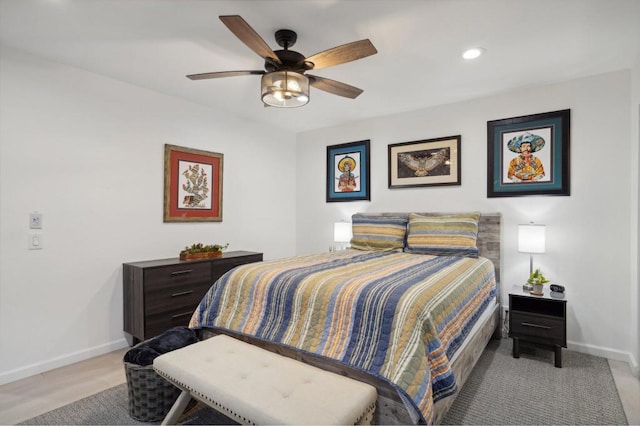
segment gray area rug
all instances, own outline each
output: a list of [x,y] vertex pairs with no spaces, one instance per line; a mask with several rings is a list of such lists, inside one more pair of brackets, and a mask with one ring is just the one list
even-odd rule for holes
[[[583,425],[611,425],[628,424],[606,359],[563,350],[563,368],[554,368],[552,351],[522,347],[520,359],[511,358],[511,339],[490,342],[444,420],[444,424],[523,425],[556,425],[560,424]],[[128,416],[127,387],[123,384],[31,419],[21,424],[40,425],[119,425],[142,424]],[[209,408],[203,408],[186,418],[183,424],[233,424],[229,419]]]
[[512,339],[491,340],[445,418],[443,424],[540,425],[627,425],[627,419],[608,363],[606,359],[563,349],[562,368],[555,368],[553,351],[528,347],[522,341],[520,359],[512,358]]
[[[20,423],[26,425],[127,425],[160,424],[161,420],[153,423],[141,422],[130,417],[128,411],[128,392],[126,384],[122,384],[75,402]],[[238,424],[225,416],[209,408],[205,407],[194,412],[189,416],[180,420],[182,424],[199,425],[219,425]]]

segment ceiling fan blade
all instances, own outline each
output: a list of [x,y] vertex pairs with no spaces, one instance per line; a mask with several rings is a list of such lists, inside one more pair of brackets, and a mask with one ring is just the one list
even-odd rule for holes
[[324,68],[360,59],[377,53],[376,49],[368,39],[365,39],[335,47],[311,56],[305,59],[305,62],[310,62],[314,64],[313,69]]
[[186,77],[192,80],[198,80],[218,78],[229,77],[241,76],[248,75],[261,75],[265,74],[265,71],[259,70],[252,70],[248,71],[236,71],[214,72],[197,74],[187,75]]
[[313,87],[327,92],[336,95],[349,98],[354,99],[362,93],[363,93],[363,90],[353,86],[340,82],[326,78],[310,75],[306,75],[309,77],[310,83]]
[[260,36],[243,18],[238,15],[229,15],[227,16],[218,16],[222,21],[236,36],[238,38],[253,51],[263,58],[268,58],[278,64],[282,64],[280,60],[274,52]]

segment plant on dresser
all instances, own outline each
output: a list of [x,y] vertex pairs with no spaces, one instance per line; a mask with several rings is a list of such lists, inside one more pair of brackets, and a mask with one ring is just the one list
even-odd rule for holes
[[123,299],[124,331],[133,337],[133,343],[151,338],[172,327],[188,325],[192,314],[204,295],[214,282],[225,273],[238,266],[263,260],[263,254],[249,251],[232,251],[223,253],[218,257],[196,260],[182,261],[176,258],[153,260],[127,263],[123,263]]
[[201,243],[195,243],[190,246],[185,247],[185,249],[180,252],[179,256],[180,260],[187,260],[200,259],[214,257],[219,257],[222,255],[222,251],[228,247],[230,243],[228,243],[223,246],[218,244],[210,245],[204,245]]

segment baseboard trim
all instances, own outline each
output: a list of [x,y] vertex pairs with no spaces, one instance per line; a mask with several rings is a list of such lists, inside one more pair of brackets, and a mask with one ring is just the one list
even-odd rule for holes
[[38,363],[30,365],[6,372],[0,374],[0,385],[6,384],[42,373],[61,367],[85,360],[114,351],[124,348],[129,346],[127,339],[123,338],[118,340],[58,357]]
[[634,354],[630,354],[631,361],[630,362],[631,371],[634,377],[640,378],[640,367],[638,361],[633,355]]
[[627,362],[629,365],[634,376],[638,377],[638,363],[632,353],[630,352],[609,348],[596,346],[569,341],[567,344],[568,348],[567,349],[574,351],[605,358],[613,360]]

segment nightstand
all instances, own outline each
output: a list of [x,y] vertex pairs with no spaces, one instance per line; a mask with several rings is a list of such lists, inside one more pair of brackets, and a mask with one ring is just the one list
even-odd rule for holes
[[552,296],[548,285],[544,285],[544,295],[540,296],[531,295],[529,292],[523,291],[521,287],[513,287],[509,295],[509,335],[513,340],[513,358],[520,358],[520,340],[541,346],[552,347],[555,352],[555,367],[562,368],[562,347],[567,347],[566,340],[566,295],[557,296],[554,292]]

